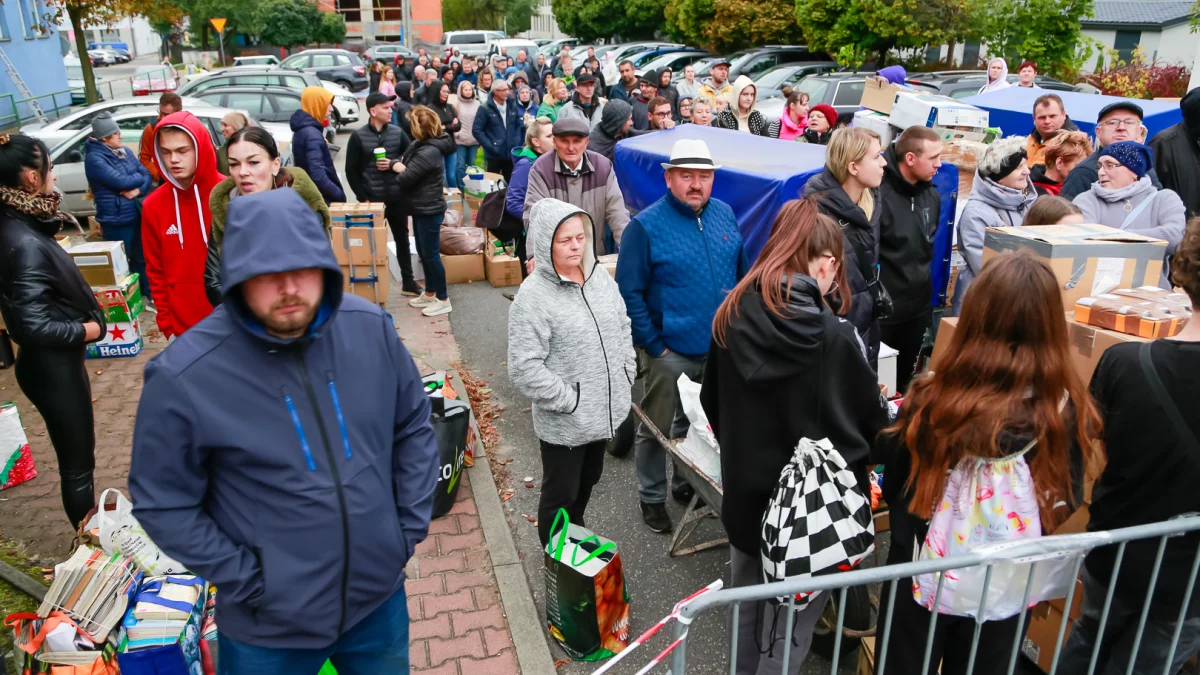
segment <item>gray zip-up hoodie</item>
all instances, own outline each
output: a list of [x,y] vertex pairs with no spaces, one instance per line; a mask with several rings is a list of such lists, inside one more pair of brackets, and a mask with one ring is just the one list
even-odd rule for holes
[[[592,247],[593,226],[585,211],[553,198],[543,198],[530,208],[528,237],[538,263],[533,273],[523,281],[508,315],[508,369],[511,380],[531,400],[535,434],[544,442],[573,447],[611,438],[631,408],[631,386],[637,374],[630,322],[615,280],[597,264]],[[582,286],[559,275],[551,261],[553,238],[563,222],[575,215],[582,217],[587,240],[581,264],[586,279]]]
[[[1099,182],[1094,183],[1090,190],[1077,196],[1073,201],[1082,211],[1085,222],[1104,225],[1168,241],[1160,283],[1161,288],[1169,289],[1173,286],[1169,281],[1169,259],[1175,252],[1182,238],[1186,222],[1186,210],[1178,194],[1168,189],[1159,190],[1152,183],[1151,178],[1147,175],[1125,188],[1113,189],[1102,187]],[[1144,207],[1128,227],[1121,228],[1131,211],[1153,195],[1155,200]]]
[[962,299],[973,278],[978,275],[981,267],[986,229],[990,227],[1016,227],[1021,225],[1025,214],[1038,196],[1032,182],[1027,180],[1027,190],[1020,191],[1004,186],[984,177],[977,172],[970,195],[959,220],[957,245],[965,260],[966,266],[960,273],[957,281],[953,303],[953,316],[960,316]]

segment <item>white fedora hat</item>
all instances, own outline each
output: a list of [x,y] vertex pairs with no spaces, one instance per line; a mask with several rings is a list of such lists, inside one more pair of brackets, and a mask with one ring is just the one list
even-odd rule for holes
[[661,163],[662,167],[666,170],[674,168],[682,168],[708,170],[713,170],[722,168],[713,162],[709,149],[704,141],[691,139],[682,139],[675,142],[673,146],[669,162]]

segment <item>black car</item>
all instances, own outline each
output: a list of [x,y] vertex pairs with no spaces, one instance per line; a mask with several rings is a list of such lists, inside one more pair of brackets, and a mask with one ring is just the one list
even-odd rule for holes
[[825,52],[814,52],[803,46],[769,45],[768,46],[744,50],[731,54],[727,58],[731,65],[728,78],[731,82],[741,75],[746,75],[753,79],[758,74],[782,64],[800,62],[829,62],[834,60]]
[[759,74],[753,78],[760,100],[782,96],[782,90],[786,87],[793,87],[806,76],[837,71],[839,67],[835,62],[829,61],[822,62],[803,62],[780,65]]
[[358,55],[347,50],[337,49],[311,49],[290,56],[280,64],[280,68],[303,71],[314,74],[320,79],[334,82],[354,92],[360,91],[369,87],[369,80],[366,73],[366,65]]
[[208,89],[196,97],[216,107],[223,107],[248,112],[256,121],[288,123],[293,113],[301,107],[300,93],[293,89],[281,87],[245,86],[230,86]]
[[[987,73],[983,71],[942,71],[930,73],[914,73],[905,81],[912,85],[918,85],[940,95],[960,99],[975,95],[987,83]],[[1049,77],[1039,75],[1035,77],[1035,85],[1049,91],[1062,91],[1071,92],[1078,91],[1075,86]],[[1018,75],[1010,74],[1006,80],[1015,87],[1018,81]]]
[[[792,88],[810,94],[810,105],[825,104],[831,105],[838,111],[839,123],[847,124],[852,120],[854,113],[860,109],[860,104],[865,86],[866,78],[876,74],[875,70],[866,71],[826,73],[806,76]],[[922,82],[913,82],[909,84],[914,90],[926,93],[938,93],[934,88]]]

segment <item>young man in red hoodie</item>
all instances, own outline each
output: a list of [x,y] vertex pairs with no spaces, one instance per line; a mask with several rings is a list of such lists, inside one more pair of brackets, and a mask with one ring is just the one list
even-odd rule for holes
[[213,309],[206,296],[203,276],[211,225],[209,199],[211,190],[226,177],[218,172],[216,155],[207,127],[189,112],[184,111],[171,114],[160,120],[155,129],[154,143],[155,161],[165,182],[147,197],[143,206],[143,242],[147,273],[158,312],[157,321],[162,334],[169,339],[178,336],[207,316]]

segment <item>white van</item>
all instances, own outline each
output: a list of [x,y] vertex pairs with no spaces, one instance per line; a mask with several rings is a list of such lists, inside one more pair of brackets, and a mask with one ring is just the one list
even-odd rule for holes
[[441,45],[443,54],[450,56],[455,48],[463,55],[473,57],[484,56],[488,53],[489,45],[492,40],[505,38],[505,34],[499,31],[469,30],[451,31],[444,33]]

